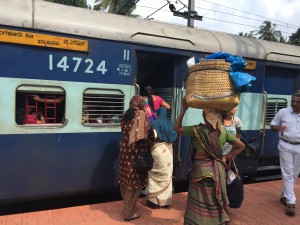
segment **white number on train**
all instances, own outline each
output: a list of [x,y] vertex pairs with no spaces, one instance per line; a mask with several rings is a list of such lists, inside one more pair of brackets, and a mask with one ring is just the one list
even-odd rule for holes
[[[85,59],[83,63],[82,61],[84,60],[82,58],[76,57],[72,57],[71,61],[75,61],[75,66],[73,67],[75,68],[70,68],[68,61],[69,60],[67,56],[63,56],[61,59],[55,60],[53,55],[51,54],[49,54],[49,70],[62,69],[64,72],[70,69],[74,70],[73,71],[73,72],[77,72],[80,67],[83,67],[84,69],[84,73],[90,74],[94,73],[95,66],[93,68],[94,62],[92,59]],[[96,71],[99,72],[104,75],[107,71],[106,66],[106,61],[104,60],[102,60],[98,65],[96,68]],[[57,61],[57,64],[54,63]]]
[[67,61],[67,57],[65,56],[58,62],[57,66],[58,68],[62,68],[64,70],[62,71],[67,71],[68,68],[69,70],[69,67]]
[[98,66],[96,70],[100,72],[102,72],[102,74],[105,74],[107,71],[105,63],[105,60],[103,60]]

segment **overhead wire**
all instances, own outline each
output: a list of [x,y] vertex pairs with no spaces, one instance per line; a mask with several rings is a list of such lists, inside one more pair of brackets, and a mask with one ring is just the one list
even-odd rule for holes
[[[268,19],[272,21],[276,21],[281,23],[283,24],[275,24],[279,27],[292,28],[296,29],[300,27],[300,26],[293,25],[282,21],[276,20],[270,18],[247,12],[243,10],[241,10],[215,3],[205,0],[199,0],[197,1],[202,1],[217,5],[223,7],[233,10],[249,14],[254,16],[263,18]],[[262,20],[233,14],[216,10],[204,8],[204,7],[195,6],[195,8],[209,11],[217,13],[224,14],[229,16],[241,18],[259,22],[263,22],[266,20]],[[229,23],[242,26],[251,27],[259,29],[261,28],[253,25],[237,22],[219,19],[203,16],[203,18],[216,21],[227,23]],[[153,13],[144,18],[148,18],[153,15],[159,11],[167,12],[168,13],[172,13],[168,10],[163,9],[169,2],[173,2],[174,1],[166,0],[167,2],[164,6],[159,8],[159,9],[151,7],[138,4],[137,5],[137,6],[155,10],[157,10]],[[186,8],[187,8],[186,4],[179,0],[176,0],[180,3],[184,6],[184,7],[177,11],[183,10],[181,9]],[[291,35],[292,33],[286,31],[280,30],[282,33]]]
[[[224,12],[223,12],[216,10],[209,9],[201,7],[195,7],[197,8],[213,12],[217,12],[221,14],[229,15],[235,17],[244,18],[242,19],[247,19],[260,22],[264,22],[266,20],[256,19],[244,16],[236,15]],[[275,24],[278,26],[286,27],[286,23],[285,25],[279,24]],[[295,26],[294,28],[299,28]],[[288,27],[292,28],[291,26]]]
[[[201,1],[216,5],[226,8],[241,12],[251,15],[259,17],[273,21],[279,22],[285,24],[287,24],[296,28],[299,28],[300,26],[295,25],[287,23],[283,21],[278,20],[271,18],[263,16],[253,13],[242,10],[241,10],[227,6],[217,3],[212,2],[205,0],[199,0],[197,1]],[[278,25],[277,23],[276,25]]]
[[163,8],[170,3],[167,3],[161,7],[149,15],[145,18],[146,20],[151,16],[155,14],[157,12]]

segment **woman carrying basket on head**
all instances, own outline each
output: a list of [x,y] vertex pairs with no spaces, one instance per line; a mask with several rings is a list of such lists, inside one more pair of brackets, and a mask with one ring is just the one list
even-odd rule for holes
[[[184,220],[184,224],[202,224],[209,225],[224,224],[230,220],[228,213],[228,202],[226,190],[226,183],[225,164],[227,160],[240,153],[243,149],[244,145],[241,141],[221,127],[221,115],[219,111],[215,109],[203,109],[203,115],[205,123],[194,126],[182,126],[182,120],[185,113],[189,106],[187,104],[185,98],[183,98],[181,111],[175,123],[175,130],[178,134],[193,137],[193,150],[191,153],[192,165],[189,177],[189,183],[188,196]],[[227,142],[232,144],[234,148],[223,158],[222,147]]]

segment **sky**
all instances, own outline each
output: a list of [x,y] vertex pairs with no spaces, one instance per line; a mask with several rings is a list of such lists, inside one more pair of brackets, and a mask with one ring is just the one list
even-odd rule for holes
[[[201,16],[203,16],[203,20],[199,21],[195,20],[194,25],[195,28],[212,30],[234,34],[238,34],[240,32],[248,33],[251,31],[259,30],[259,28],[263,23],[263,21],[268,20],[277,25],[276,29],[282,32],[283,36],[287,37],[289,36],[300,28],[300,0],[218,0],[195,0],[195,11]],[[187,26],[187,20],[181,17],[173,16],[173,14],[170,10],[166,0],[140,0],[137,4],[134,14],[138,14],[143,19],[147,18],[151,20]],[[169,0],[170,3],[174,5],[177,11],[182,12],[187,11],[188,0]],[[93,4],[94,0],[87,0],[88,4]],[[158,11],[157,10],[162,7],[164,7]]]

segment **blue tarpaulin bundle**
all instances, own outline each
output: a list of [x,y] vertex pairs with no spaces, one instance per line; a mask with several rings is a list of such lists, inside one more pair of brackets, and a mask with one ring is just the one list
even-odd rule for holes
[[231,62],[230,71],[230,76],[234,86],[236,90],[240,92],[245,91],[248,87],[252,86],[251,81],[255,81],[257,79],[247,73],[242,72],[247,64],[247,62],[240,56],[235,56],[225,52],[219,52],[207,56],[205,59],[223,59],[227,62]]

